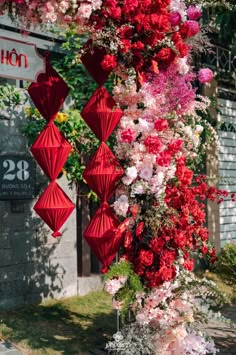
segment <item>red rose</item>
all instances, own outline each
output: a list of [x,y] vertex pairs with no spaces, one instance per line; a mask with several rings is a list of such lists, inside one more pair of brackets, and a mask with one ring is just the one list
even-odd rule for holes
[[168,267],[164,266],[160,268],[159,273],[158,271],[159,276],[163,282],[172,280],[175,276],[176,275],[176,271],[175,267]]
[[171,62],[175,59],[176,55],[172,48],[162,48],[154,57],[154,59],[160,62],[162,61],[170,63]]
[[153,261],[153,253],[149,250],[141,250],[139,254],[139,257],[140,263],[147,267],[152,265]]
[[194,267],[194,260],[192,259],[189,259],[185,260],[185,261],[183,265],[183,267],[189,271],[192,271]]
[[102,68],[105,70],[110,70],[114,69],[117,65],[117,57],[115,55],[111,55],[107,54],[106,56],[105,54],[103,61],[101,63]]
[[160,260],[160,264],[162,265],[171,266],[175,260],[176,256],[176,251],[174,250],[164,249],[161,254]]

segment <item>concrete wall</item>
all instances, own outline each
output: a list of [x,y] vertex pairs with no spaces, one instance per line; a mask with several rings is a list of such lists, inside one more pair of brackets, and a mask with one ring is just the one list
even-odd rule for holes
[[[77,294],[77,259],[76,236],[76,215],[75,210],[62,228],[63,236],[57,240],[53,238],[49,229],[35,213],[32,208],[40,194],[44,189],[48,181],[39,167],[37,171],[36,185],[38,193],[37,199],[32,200],[12,201],[0,201],[0,309],[9,308],[28,303],[38,302],[46,298],[54,297],[58,298]],[[24,108],[21,106],[14,110],[4,112],[0,112],[0,155],[3,156],[6,154],[21,155],[29,154],[26,139],[22,136],[21,128],[24,123]],[[66,180],[63,178],[58,180],[58,182],[69,197],[75,201],[75,192],[69,189]],[[12,212],[17,210],[13,208],[14,204],[19,207],[18,212]]]

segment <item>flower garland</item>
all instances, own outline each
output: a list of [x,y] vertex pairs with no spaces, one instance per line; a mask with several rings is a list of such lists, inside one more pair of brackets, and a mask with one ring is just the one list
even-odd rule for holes
[[214,262],[216,258],[216,251],[208,241],[209,234],[206,225],[204,200],[208,199],[221,203],[229,194],[225,191],[219,191],[208,185],[206,176],[195,176],[189,165],[198,156],[201,145],[201,134],[206,126],[199,113],[206,111],[210,103],[208,99],[197,94],[197,83],[205,84],[212,80],[213,74],[209,68],[202,68],[197,74],[192,67],[191,54],[196,45],[200,31],[199,20],[202,14],[201,1],[197,4],[191,1],[177,0],[44,0],[36,1],[22,0],[0,1],[0,14],[7,13],[25,29],[42,24],[53,24],[72,28],[79,33],[89,33],[91,47],[102,47],[106,53],[101,63],[103,70],[113,70],[118,79],[114,89],[114,99],[122,107],[124,114],[116,131],[116,145],[114,149],[117,157],[125,168],[125,173],[117,189],[114,209],[126,227],[121,260],[107,272],[105,288],[113,297],[114,307],[123,312],[131,312],[132,323],[114,336],[114,341],[107,344],[107,351],[121,355],[132,354],[159,354],[163,355],[216,353],[213,342],[205,337],[198,325],[206,319],[202,304],[211,303],[211,298],[205,290],[210,288],[212,296],[218,295],[211,290],[215,287],[205,281],[200,284],[192,273],[196,253]]

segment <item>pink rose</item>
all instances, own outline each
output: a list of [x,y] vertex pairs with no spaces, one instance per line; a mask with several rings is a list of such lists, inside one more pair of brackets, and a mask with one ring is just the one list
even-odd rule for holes
[[200,69],[198,73],[198,78],[199,82],[203,84],[206,83],[210,82],[213,79],[214,75],[212,71],[208,68],[202,68],[204,69]]
[[170,15],[169,19],[172,26],[176,26],[180,24],[181,20],[181,16],[179,12],[178,11],[174,11],[170,13]]
[[202,11],[200,7],[193,5],[189,7],[187,11],[188,18],[191,20],[196,20],[200,18],[202,14]]
[[181,24],[180,33],[182,38],[184,39],[195,35],[200,31],[200,27],[198,22],[192,20],[188,20],[184,22],[182,26]]

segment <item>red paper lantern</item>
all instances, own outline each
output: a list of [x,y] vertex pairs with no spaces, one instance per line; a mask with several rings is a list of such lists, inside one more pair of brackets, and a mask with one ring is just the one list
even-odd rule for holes
[[84,232],[84,236],[94,253],[101,262],[104,267],[103,271],[105,272],[107,267],[110,265],[119,249],[122,244],[124,236],[119,227],[120,223],[116,216],[113,213],[111,208],[107,202],[103,202],[97,211]]
[[47,58],[46,65],[46,72],[39,75],[36,83],[31,84],[28,89],[29,94],[36,107],[39,111],[42,116],[49,122],[54,120],[57,114],[64,102],[66,97],[69,92],[69,88],[65,82],[57,72],[53,68]]
[[117,181],[121,178],[124,173],[123,169],[116,159],[116,158],[111,151],[103,141],[89,162],[83,174],[84,178],[93,191],[94,190],[101,200],[102,199],[104,201],[109,199],[116,189]]
[[56,237],[63,235],[58,231],[65,222],[72,212],[74,208],[74,204],[72,202],[64,192],[54,180],[48,185],[46,189],[40,197],[36,204],[35,203],[34,209],[37,213],[44,221],[54,232],[51,236]]
[[104,70],[101,65],[102,60],[103,60],[106,53],[105,49],[94,46],[93,45],[92,40],[88,40],[84,46],[83,49],[84,54],[81,56],[81,60],[84,65],[89,73],[93,78],[99,85],[103,85],[111,72],[111,70]]
[[81,115],[87,124],[95,134],[100,141],[106,141],[120,120],[123,114],[122,110],[120,108],[116,107],[116,103],[107,90],[103,87],[99,87],[94,93],[82,111]]
[[64,136],[57,127],[52,122],[45,127],[36,140],[30,149],[35,159],[45,173],[51,180],[55,180],[58,176],[64,165],[71,150],[71,146]]

